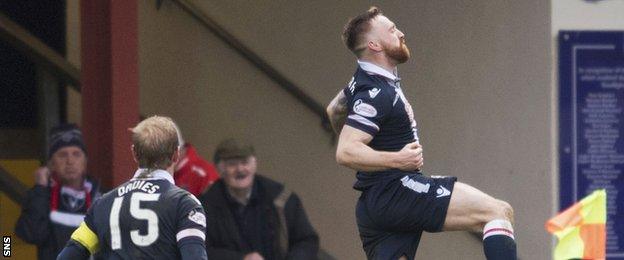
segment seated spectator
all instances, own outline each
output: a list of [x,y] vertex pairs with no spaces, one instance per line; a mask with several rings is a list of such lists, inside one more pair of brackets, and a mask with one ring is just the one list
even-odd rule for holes
[[263,176],[256,174],[257,162],[254,149],[251,145],[228,138],[219,144],[214,155],[214,160],[222,178],[201,196],[200,200],[204,206],[208,223],[206,240],[209,259],[243,259],[247,260],[276,259],[316,259],[319,247],[319,238],[309,221],[298,196],[287,189],[283,185]]
[[179,143],[184,144],[180,151],[181,158],[175,168],[174,178],[176,185],[188,191],[194,195],[198,196],[215,182],[219,177],[219,176],[213,164],[209,163],[198,155],[194,147],[189,143],[185,143],[178,128],[179,136]]
[[63,248],[73,232],[81,223],[88,208],[95,199],[100,196],[98,184],[87,177],[86,172],[87,157],[81,131],[73,124],[58,126],[51,131],[47,166],[39,168],[35,173],[35,186],[28,191],[26,200],[22,207],[22,211],[15,228],[16,235],[25,241],[37,245],[38,259],[54,259]]

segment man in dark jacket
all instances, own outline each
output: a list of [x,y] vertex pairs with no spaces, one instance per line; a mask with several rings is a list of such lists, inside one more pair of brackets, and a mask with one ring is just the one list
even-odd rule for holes
[[61,125],[51,130],[51,132],[47,166],[39,168],[35,173],[35,186],[28,191],[25,203],[22,207],[22,212],[17,222],[15,229],[17,236],[29,243],[36,245],[38,250],[38,259],[55,259],[70,237],[72,233],[82,221],[86,211],[94,200],[100,195],[97,183],[87,178],[86,173],[87,158],[81,132],[75,125]]
[[206,240],[209,259],[242,259],[246,260],[279,259],[316,259],[319,247],[319,240],[318,236],[308,219],[298,196],[287,189],[281,184],[262,176],[256,175],[257,163],[253,147],[248,144],[238,142],[232,139],[227,139],[219,144],[214,155],[214,160],[221,175],[221,179],[199,198],[206,210],[207,224],[207,235]]

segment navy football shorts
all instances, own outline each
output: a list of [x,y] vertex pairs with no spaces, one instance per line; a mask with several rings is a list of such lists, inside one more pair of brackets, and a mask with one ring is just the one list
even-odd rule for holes
[[397,177],[384,180],[370,187],[363,191],[356,206],[356,215],[359,232],[368,259],[382,260],[397,259],[404,255],[409,259],[414,259],[422,231],[438,232],[442,230],[453,189],[457,177],[432,177],[423,175],[419,173],[397,172]]

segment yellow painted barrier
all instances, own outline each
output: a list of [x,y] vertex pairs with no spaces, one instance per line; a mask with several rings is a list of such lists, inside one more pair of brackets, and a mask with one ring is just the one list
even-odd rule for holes
[[[37,252],[35,246],[24,242],[14,234],[14,227],[21,211],[21,205],[19,205],[13,201],[7,196],[0,191],[0,233],[4,236],[11,236],[11,258],[16,259],[36,259]],[[0,160],[0,166],[29,188],[31,188],[34,184],[34,171],[39,167],[40,163],[38,160]]]

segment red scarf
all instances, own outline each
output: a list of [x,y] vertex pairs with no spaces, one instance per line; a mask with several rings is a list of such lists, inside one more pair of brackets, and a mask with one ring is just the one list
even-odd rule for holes
[[[51,211],[54,211],[58,209],[60,192],[62,187],[57,179],[53,177],[51,183],[51,194],[50,203]],[[86,184],[86,180],[83,180],[83,185],[82,190],[86,192],[85,198],[85,202],[87,210],[90,207],[91,203],[91,190]]]

